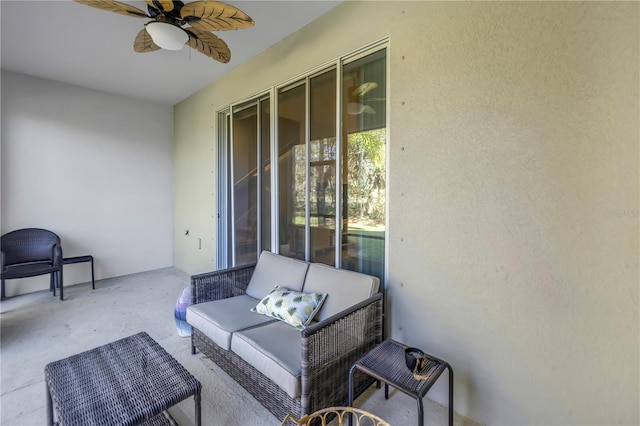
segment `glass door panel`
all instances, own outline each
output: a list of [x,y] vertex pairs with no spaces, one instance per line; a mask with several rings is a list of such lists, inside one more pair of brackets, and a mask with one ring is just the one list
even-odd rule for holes
[[343,187],[342,198],[342,242],[341,259],[343,268],[366,273],[384,278],[386,180],[386,49],[377,52],[343,66],[343,98],[342,183]]
[[258,198],[257,153],[258,147],[256,142],[258,121],[257,116],[257,109],[255,105],[238,111],[234,111],[232,129],[233,133],[232,142],[233,210],[233,237],[235,266],[257,261]]
[[280,254],[299,259],[305,259],[306,195],[306,146],[305,141],[306,105],[306,85],[302,84],[293,88],[282,90],[278,93],[278,210]]
[[271,150],[270,101],[268,98],[260,101],[260,136],[261,186],[261,194],[260,198],[261,212],[260,216],[261,250],[271,250],[271,162],[270,164]]
[[218,171],[217,194],[217,238],[216,269],[225,269],[232,265],[232,239],[231,235],[232,225],[231,193],[232,185],[230,162],[230,140],[231,117],[230,110],[225,110],[218,113],[218,152],[217,167]]
[[309,155],[309,221],[310,243],[310,261],[322,263],[334,266],[336,257],[335,231],[336,227],[336,73],[335,69],[310,79],[310,132]]

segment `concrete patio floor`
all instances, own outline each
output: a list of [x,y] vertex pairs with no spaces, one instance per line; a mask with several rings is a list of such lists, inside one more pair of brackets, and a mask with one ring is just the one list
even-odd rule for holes
[[[174,307],[180,291],[189,285],[189,276],[174,267],[98,281],[94,291],[89,283],[65,287],[65,300],[61,301],[46,290],[5,299],[0,305],[1,342],[0,351],[0,424],[10,426],[46,424],[45,384],[43,371],[46,364],[139,332],[144,330],[190,371],[202,384],[202,425],[280,425],[282,419],[277,419],[263,407],[229,376],[201,354],[191,355],[189,338],[179,337],[175,328]],[[381,417],[393,425],[417,425],[416,401],[412,398],[392,389],[389,400],[384,400],[384,391],[371,386],[354,404]],[[425,425],[447,425],[447,408],[425,397]],[[189,398],[169,410],[179,425],[191,425],[194,418],[193,399]],[[456,415],[455,426],[476,425],[472,420]],[[43,277],[43,287],[48,287],[48,277]]]

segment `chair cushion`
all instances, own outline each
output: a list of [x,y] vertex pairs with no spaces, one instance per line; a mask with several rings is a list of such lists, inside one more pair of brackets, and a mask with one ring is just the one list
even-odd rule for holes
[[286,257],[272,253],[267,251],[263,251],[260,256],[247,288],[246,294],[259,300],[263,298],[277,285],[299,292],[302,288],[309,264],[299,260]]
[[272,317],[291,325],[300,330],[304,329],[313,318],[321,307],[327,295],[323,293],[305,293],[293,291],[276,285],[274,289],[257,304],[251,311]]
[[41,275],[56,272],[60,270],[60,268],[56,266],[52,266],[50,262],[36,262],[38,263],[19,264],[6,266],[4,271],[1,272],[2,279],[23,278]]
[[278,321],[266,325],[234,333],[232,339],[231,347],[232,351],[242,358],[279,386],[293,398],[299,397],[301,393],[301,335],[299,331],[283,322]]
[[327,293],[328,295],[321,308],[314,319],[318,321],[321,321],[354,305],[364,300],[378,292],[379,286],[379,279],[376,277],[337,268],[321,264],[313,263],[309,267],[303,289],[304,293]]
[[231,337],[234,332],[266,323],[275,321],[273,318],[250,312],[250,309],[260,301],[246,295],[242,295],[235,297],[192,305],[188,307],[186,317],[188,323],[199,330],[219,346],[225,350],[229,350],[231,345]]

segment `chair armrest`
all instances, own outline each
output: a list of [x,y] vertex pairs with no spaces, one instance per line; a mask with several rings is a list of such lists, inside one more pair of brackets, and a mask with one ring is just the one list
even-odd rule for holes
[[5,267],[4,266],[5,259],[5,255],[3,251],[0,250],[0,271],[4,271]]
[[53,248],[53,266],[57,266],[62,267],[63,263],[63,255],[62,248],[60,244],[56,244]]
[[[383,338],[383,297],[381,292],[331,317],[317,323],[301,332],[302,342],[302,373],[301,378],[302,392],[301,397],[302,413],[308,413],[324,406],[335,405],[337,400],[346,404],[348,396],[348,380],[349,370],[354,363],[381,342]],[[331,395],[334,400],[321,401],[322,395]]]
[[192,305],[209,301],[218,300],[240,295],[246,294],[246,289],[255,268],[255,264],[251,264],[195,275],[191,277],[191,303]]

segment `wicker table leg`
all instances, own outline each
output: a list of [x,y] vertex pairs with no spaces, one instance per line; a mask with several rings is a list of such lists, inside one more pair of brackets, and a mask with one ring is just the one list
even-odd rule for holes
[[[349,383],[348,403],[348,407],[353,407],[354,399],[354,380],[353,376],[357,367],[355,364],[350,368],[349,372],[348,385]],[[353,419],[351,414],[349,414],[349,426],[353,426]]]
[[453,391],[454,381],[454,374],[451,366],[447,363],[445,368],[448,368],[449,372],[449,426],[453,426],[454,411],[453,406],[454,402],[453,395],[454,389]]
[[197,426],[201,426],[201,396],[199,392],[194,395],[195,413],[195,425]]
[[52,399],[50,391],[48,385],[46,385],[46,394],[47,398],[46,403],[46,424],[49,426],[53,426],[54,424],[53,410],[52,403]]

